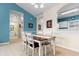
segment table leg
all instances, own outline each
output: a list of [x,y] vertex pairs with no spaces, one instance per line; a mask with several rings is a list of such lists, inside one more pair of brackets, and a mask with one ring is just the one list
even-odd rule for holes
[[45,46],[45,57],[47,53],[46,45]]
[[53,40],[53,53],[54,57],[56,53],[56,49],[55,46],[56,48],[55,43],[55,37]]
[[40,41],[39,46],[39,56],[43,56],[42,55],[43,50],[42,52],[42,46]]

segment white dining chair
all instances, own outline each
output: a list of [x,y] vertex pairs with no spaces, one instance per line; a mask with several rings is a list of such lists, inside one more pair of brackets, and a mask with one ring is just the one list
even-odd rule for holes
[[27,39],[25,33],[26,32],[22,32],[22,37],[24,48],[25,53],[27,54]]
[[32,56],[34,56],[35,48],[39,47],[39,44],[35,42],[34,43],[33,35],[30,33],[28,33],[27,36],[28,48],[28,56],[30,52],[29,47],[32,51]]

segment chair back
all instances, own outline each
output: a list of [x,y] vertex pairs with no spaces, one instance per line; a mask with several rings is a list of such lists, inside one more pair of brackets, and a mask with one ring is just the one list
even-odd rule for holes
[[22,40],[25,41],[26,41],[26,39],[25,32],[22,32]]
[[31,33],[27,33],[27,39],[28,43],[33,44],[33,35]]

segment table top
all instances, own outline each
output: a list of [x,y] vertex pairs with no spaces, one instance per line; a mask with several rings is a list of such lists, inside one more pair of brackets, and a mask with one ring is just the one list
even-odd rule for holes
[[48,40],[52,38],[52,36],[42,35],[33,35],[34,39],[37,40],[41,41]]
[[32,36],[43,38],[48,38],[46,39],[51,38],[51,36],[41,35],[34,35]]

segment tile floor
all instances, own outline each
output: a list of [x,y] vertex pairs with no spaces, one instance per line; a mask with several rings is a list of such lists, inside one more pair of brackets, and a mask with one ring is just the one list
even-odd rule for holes
[[[6,45],[2,45],[2,47],[0,44],[0,56],[26,56],[26,52],[24,50],[24,46],[22,41],[20,42],[14,43],[10,44],[12,43]],[[71,51],[60,47],[56,47],[56,56],[79,56],[79,53],[77,52]],[[49,51],[47,55],[52,56],[54,55],[52,54],[53,52],[54,51],[50,52]],[[49,50],[49,49],[48,48],[48,50]]]
[[7,44],[9,45],[0,46],[0,56],[25,56],[24,47],[23,48],[24,44],[23,46],[22,42],[17,42],[19,43]]

